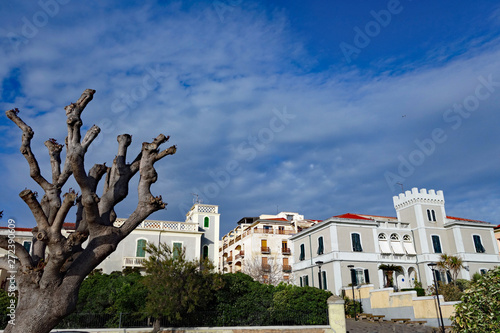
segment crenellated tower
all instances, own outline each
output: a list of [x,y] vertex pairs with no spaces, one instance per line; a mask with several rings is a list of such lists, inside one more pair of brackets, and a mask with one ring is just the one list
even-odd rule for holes
[[443,191],[438,191],[414,188],[411,190],[393,197],[394,206],[396,211],[398,220],[401,221],[410,222],[411,228],[436,227],[442,228],[446,220],[445,203]]

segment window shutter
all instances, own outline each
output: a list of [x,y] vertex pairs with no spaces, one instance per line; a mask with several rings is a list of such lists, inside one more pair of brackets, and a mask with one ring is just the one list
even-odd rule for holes
[[353,250],[355,252],[362,252],[362,249],[360,239],[360,235],[357,233],[353,233],[351,234]]
[[351,269],[351,282],[353,286],[357,286],[357,282],[356,271],[355,269]]
[[300,247],[300,253],[299,260],[301,260],[301,261],[305,259],[305,249],[304,244],[301,244]]
[[369,275],[369,271],[370,270],[366,269],[364,270],[365,280],[366,283],[370,283]]
[[318,240],[318,249],[317,254],[320,255],[324,253],[324,250],[323,237],[319,237]]

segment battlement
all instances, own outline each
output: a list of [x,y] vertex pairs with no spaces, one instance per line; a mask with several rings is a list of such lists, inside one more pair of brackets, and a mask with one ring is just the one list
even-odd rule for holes
[[432,189],[428,191],[425,189],[412,188],[411,192],[409,190],[404,193],[399,194],[399,196],[394,196],[393,199],[394,206],[396,210],[418,203],[440,205],[444,206],[445,201],[443,191],[439,190],[437,192]]

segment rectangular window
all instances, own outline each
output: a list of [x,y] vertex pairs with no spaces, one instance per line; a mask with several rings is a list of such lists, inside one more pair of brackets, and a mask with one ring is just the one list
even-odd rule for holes
[[173,247],[172,252],[174,260],[175,259],[179,258],[180,254],[181,256],[183,245],[182,247],[182,243],[178,242],[173,242]]
[[360,269],[356,269],[356,281],[357,285],[360,285],[365,283],[364,276],[364,270]]
[[317,254],[320,255],[324,253],[324,248],[323,237],[319,237],[318,240],[318,247]]
[[476,252],[479,253],[485,253],[485,249],[482,244],[481,239],[482,238],[478,235],[473,235],[473,239]]
[[301,261],[305,260],[305,246],[306,245],[302,244],[300,246],[300,253],[299,260]]
[[356,233],[352,233],[351,235],[352,243],[352,247],[354,252],[360,252],[364,251],[362,249],[360,237],[360,234]]
[[442,253],[441,245],[439,236],[435,235],[432,235],[431,238],[432,238],[432,242],[434,251],[434,253]]
[[322,287],[325,291],[326,290],[328,289],[327,284],[326,272],[324,271],[322,271]]
[[309,286],[308,278],[307,274],[305,277],[304,275],[304,284],[305,286]]

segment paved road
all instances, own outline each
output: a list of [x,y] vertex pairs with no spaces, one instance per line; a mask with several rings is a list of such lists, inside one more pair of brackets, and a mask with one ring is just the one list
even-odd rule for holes
[[431,327],[425,326],[410,326],[410,325],[394,323],[386,321],[381,323],[376,322],[362,321],[354,321],[354,319],[346,319],[346,327],[347,333],[425,333],[440,332],[435,329]]

